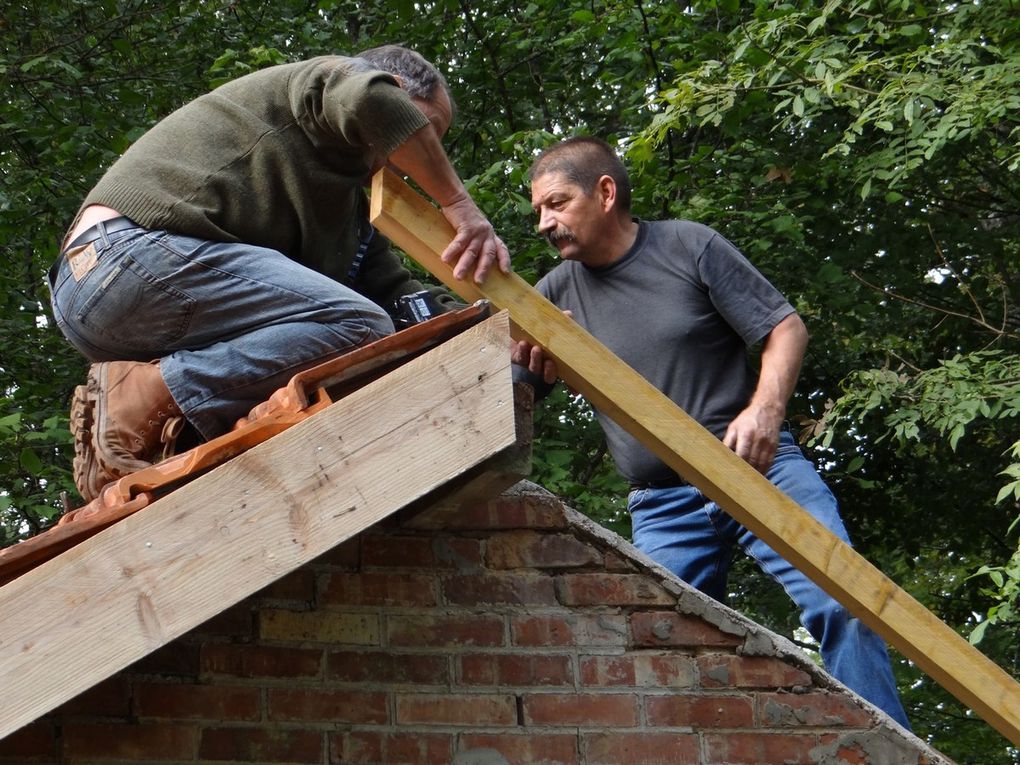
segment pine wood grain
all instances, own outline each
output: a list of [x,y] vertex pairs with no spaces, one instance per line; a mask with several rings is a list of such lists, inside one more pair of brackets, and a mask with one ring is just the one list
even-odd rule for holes
[[513,390],[510,375],[508,318],[503,312],[472,328],[313,416],[0,588],[0,739],[324,552],[515,443]]

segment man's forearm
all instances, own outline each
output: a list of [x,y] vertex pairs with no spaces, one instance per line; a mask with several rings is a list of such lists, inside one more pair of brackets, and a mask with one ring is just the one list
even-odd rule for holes
[[390,162],[416,182],[424,192],[443,207],[462,201],[469,196],[464,186],[448,158],[433,127],[429,125],[416,132],[390,155]]
[[780,420],[785,416],[786,406],[796,386],[808,340],[808,335],[805,325],[795,312],[786,317],[770,332],[765,341],[761,356],[761,369],[757,386],[749,406],[757,408],[774,416]]

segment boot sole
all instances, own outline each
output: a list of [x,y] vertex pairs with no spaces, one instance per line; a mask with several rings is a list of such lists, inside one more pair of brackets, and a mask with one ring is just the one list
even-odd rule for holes
[[74,391],[70,413],[70,428],[74,443],[73,476],[75,485],[85,502],[91,502],[98,496],[104,486],[99,477],[99,468],[93,442],[93,434],[95,399],[90,394],[89,385],[78,385]]

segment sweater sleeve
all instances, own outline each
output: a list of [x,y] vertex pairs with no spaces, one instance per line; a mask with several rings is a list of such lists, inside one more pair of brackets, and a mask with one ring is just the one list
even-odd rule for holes
[[289,96],[294,115],[313,141],[340,142],[369,155],[376,160],[383,160],[417,131],[429,124],[427,117],[422,113],[392,75],[372,68],[364,60],[339,57],[314,59],[293,74],[289,84]]

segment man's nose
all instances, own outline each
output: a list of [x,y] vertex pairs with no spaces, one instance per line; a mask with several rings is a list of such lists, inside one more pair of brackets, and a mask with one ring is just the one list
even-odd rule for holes
[[539,215],[538,229],[541,234],[545,235],[556,229],[556,222],[551,214],[544,210],[542,210]]

